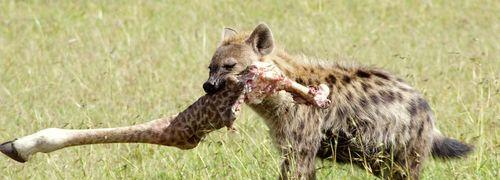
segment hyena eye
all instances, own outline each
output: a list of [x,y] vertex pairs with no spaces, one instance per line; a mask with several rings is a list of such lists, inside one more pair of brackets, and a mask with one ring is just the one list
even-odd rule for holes
[[231,63],[233,64],[226,64],[223,66],[224,68],[229,70],[235,67],[236,63]]
[[217,67],[215,66],[210,66],[208,67],[210,72],[211,73],[212,73],[216,71],[217,71]]

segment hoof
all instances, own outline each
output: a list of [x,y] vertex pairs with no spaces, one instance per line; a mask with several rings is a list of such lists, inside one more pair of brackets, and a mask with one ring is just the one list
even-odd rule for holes
[[2,143],[0,146],[0,150],[1,152],[9,157],[14,160],[18,162],[23,163],[27,161],[21,157],[18,153],[14,146],[13,141],[7,141],[9,142]]

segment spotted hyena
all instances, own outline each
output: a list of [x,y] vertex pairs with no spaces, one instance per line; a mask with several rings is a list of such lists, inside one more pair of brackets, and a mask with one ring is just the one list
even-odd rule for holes
[[222,41],[214,53],[209,66],[209,78],[203,85],[203,89],[210,94],[218,91],[223,87],[226,78],[236,76],[253,62],[260,61],[273,63],[290,78],[306,85],[328,84],[331,90],[329,97],[333,104],[328,110],[294,103],[292,95],[282,92],[264,99],[262,103],[249,106],[264,118],[273,139],[284,158],[281,167],[281,179],[296,178],[315,179],[315,158],[330,159],[340,163],[353,163],[380,177],[398,179],[418,179],[422,163],[429,155],[444,158],[461,157],[471,151],[471,147],[456,140],[445,137],[437,130],[432,110],[421,94],[401,79],[381,69],[358,66],[349,66],[301,56],[292,56],[281,50],[275,49],[273,35],[267,25],[261,23],[250,33],[237,33],[234,29],[224,28]]

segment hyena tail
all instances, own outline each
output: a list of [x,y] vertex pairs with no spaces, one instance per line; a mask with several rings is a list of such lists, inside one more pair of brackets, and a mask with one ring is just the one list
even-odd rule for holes
[[443,136],[439,131],[436,131],[433,142],[432,148],[432,152],[433,157],[441,158],[443,159],[458,158],[466,156],[468,154],[473,151],[473,146],[469,145],[466,144],[454,139]]

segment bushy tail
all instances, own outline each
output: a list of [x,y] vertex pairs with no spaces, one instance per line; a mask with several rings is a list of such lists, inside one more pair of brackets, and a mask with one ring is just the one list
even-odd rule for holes
[[469,145],[462,143],[457,140],[446,137],[445,137],[439,133],[434,136],[434,139],[432,149],[432,153],[433,157],[441,158],[445,159],[454,158],[458,158],[466,156],[469,153],[473,151],[473,147]]

